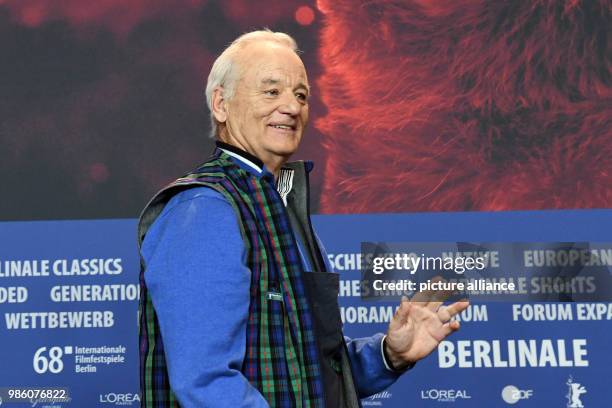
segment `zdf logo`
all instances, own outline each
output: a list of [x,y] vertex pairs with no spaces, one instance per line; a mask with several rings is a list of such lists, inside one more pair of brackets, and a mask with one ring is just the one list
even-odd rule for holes
[[533,394],[533,390],[522,390],[513,385],[508,385],[503,388],[501,395],[504,401],[509,404],[513,404],[517,403],[520,399],[529,399]]

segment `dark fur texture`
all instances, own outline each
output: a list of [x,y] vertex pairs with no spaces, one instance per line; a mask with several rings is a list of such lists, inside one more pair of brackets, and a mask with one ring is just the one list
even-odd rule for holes
[[610,1],[497,1],[483,0],[389,1],[319,0],[318,5],[324,15],[320,59],[325,71],[318,84],[329,113],[316,123],[326,138],[327,164],[321,211],[329,213],[547,209],[612,207],[612,106],[610,29],[612,25]]

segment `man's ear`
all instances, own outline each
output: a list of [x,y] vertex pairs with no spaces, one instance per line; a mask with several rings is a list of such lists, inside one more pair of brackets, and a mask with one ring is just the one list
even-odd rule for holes
[[226,108],[227,106],[227,102],[224,96],[224,91],[223,87],[219,86],[213,90],[212,101],[212,112],[216,120],[220,123],[225,123],[227,119],[227,112]]

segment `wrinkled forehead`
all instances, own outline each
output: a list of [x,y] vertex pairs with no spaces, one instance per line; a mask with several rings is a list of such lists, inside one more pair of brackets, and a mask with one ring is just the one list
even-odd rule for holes
[[308,88],[308,81],[306,71],[302,61],[294,51],[287,47],[276,44],[264,44],[254,44],[241,51],[238,59],[238,63],[241,68],[240,80],[246,85],[259,87],[269,85],[274,85],[290,87],[301,85]]
[[283,88],[287,87],[292,88],[304,88],[308,90],[310,89],[305,71],[293,71],[282,68],[271,66],[263,66],[253,71],[253,76],[249,78],[252,79],[252,85],[262,88],[273,86],[277,86]]

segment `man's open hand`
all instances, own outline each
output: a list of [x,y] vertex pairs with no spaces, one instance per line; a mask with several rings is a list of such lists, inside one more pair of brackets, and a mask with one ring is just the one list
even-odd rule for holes
[[468,307],[469,301],[456,302],[448,306],[442,306],[443,302],[437,301],[415,301],[418,295],[410,301],[406,298],[402,299],[400,306],[390,323],[385,341],[385,352],[394,369],[401,370],[430,354],[439,344],[442,340],[455,331],[459,329],[460,325],[458,321],[451,321],[451,318]]

